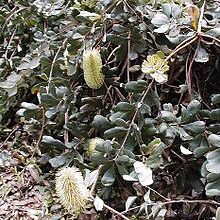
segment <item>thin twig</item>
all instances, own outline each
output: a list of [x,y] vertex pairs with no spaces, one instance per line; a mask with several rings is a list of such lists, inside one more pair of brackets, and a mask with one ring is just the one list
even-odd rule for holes
[[131,81],[130,80],[130,60],[131,46],[131,32],[129,29],[128,37],[127,38],[128,42],[127,43],[128,51],[127,54],[128,52],[127,57],[127,82]]
[[0,146],[0,150],[4,145],[14,133],[15,132],[17,131],[19,127],[17,126],[15,126],[11,132],[9,134],[2,144]]
[[208,204],[220,206],[220,203],[213,200],[189,200],[181,199],[179,200],[172,200],[165,202],[159,203],[160,205],[164,205],[176,203],[199,203]]
[[105,82],[104,83],[104,84],[106,88],[106,94],[103,100],[105,100],[105,99],[108,95],[110,99],[112,106],[114,103],[113,98],[110,92],[110,91],[112,87],[112,85],[109,86],[109,88]]
[[111,207],[105,204],[103,206],[110,211],[115,214],[119,216],[123,219],[127,220],[131,220],[124,215]]
[[15,28],[11,36],[7,46],[6,49],[5,56],[4,54],[5,58],[6,59],[8,60],[8,50],[9,50],[13,39],[17,30],[17,28]]
[[[65,44],[67,40],[67,38],[65,38],[63,42],[58,49],[56,53],[52,62],[50,71],[48,81],[48,88],[52,80],[53,69],[58,55],[61,49]],[[49,92],[49,87],[48,90],[47,92]]]
[[9,21],[13,15],[17,14],[18,13],[27,8],[28,7],[24,7],[20,8],[12,13],[9,17],[6,18],[5,22],[2,27],[0,33],[3,33],[6,26]]
[[170,58],[181,50],[185,48],[186,47],[191,44],[199,38],[196,36],[191,39],[193,40],[187,41],[186,40],[187,43],[183,45],[180,47],[179,47],[176,49],[170,54],[166,57],[165,61],[168,61]]
[[92,185],[91,189],[90,190],[90,194],[92,195],[94,193],[97,182],[99,177],[100,171],[103,166],[104,165],[99,165],[98,170],[97,176],[95,180]]
[[147,188],[155,193],[165,200],[168,201],[170,201],[170,199],[164,196],[152,188],[151,187],[147,186]]
[[198,23],[197,34],[201,34],[202,24],[202,20],[204,15],[204,11],[206,2],[206,0],[204,0],[203,4],[201,8],[200,15]]
[[186,76],[186,80],[188,87],[190,98],[192,97],[192,81],[191,83],[192,79],[192,66],[197,55],[200,45],[200,38],[198,38],[198,43],[194,54],[191,60],[189,65],[189,69],[187,71]]
[[37,150],[38,149],[43,135],[45,123],[45,111],[43,107],[41,107],[42,113],[42,124],[39,136],[36,144],[34,148],[33,153],[30,159],[30,160],[33,159],[34,156]]
[[[64,132],[64,141],[65,145],[69,143],[69,137],[68,130],[65,129]],[[65,126],[67,125],[69,116],[68,117],[69,109],[68,107],[67,109],[64,116],[64,120]]]
[[139,18],[141,17],[136,13],[136,12],[129,4],[126,0],[123,0],[123,1],[130,10]]
[[113,54],[122,46],[120,45],[116,47],[115,47],[109,55],[106,61],[108,64],[110,63],[108,63]]
[[[122,144],[119,150],[114,159],[114,160],[117,159],[120,154],[124,148],[125,145],[132,129],[133,124],[135,121],[139,111],[139,108],[137,108],[132,119],[127,132]],[[154,82],[154,80],[152,80],[150,84],[149,84],[147,88],[143,94],[141,99],[139,103],[142,104],[144,100],[146,97],[146,96],[150,90]]]
[[178,49],[180,47],[184,45],[189,41],[195,38],[196,36],[196,34],[192,35],[192,36],[187,38],[175,47],[174,51]]
[[120,213],[123,214],[124,214],[128,212],[132,211],[141,207],[141,205],[137,206],[136,206],[122,212]]
[[[128,218],[124,215],[116,210],[109,206],[104,203],[103,206],[104,207],[114,214],[115,214],[126,220],[131,220]],[[95,197],[90,193],[89,200],[92,202],[94,202]]]
[[204,37],[213,39],[213,40],[218,42],[219,43],[220,43],[220,39],[217,38],[213,36],[202,33],[201,32],[201,36]]

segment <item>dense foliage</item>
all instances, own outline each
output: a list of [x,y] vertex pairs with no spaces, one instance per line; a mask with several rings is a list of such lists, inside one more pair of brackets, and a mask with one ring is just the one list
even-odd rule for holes
[[[77,166],[83,174],[86,184],[93,194],[95,209],[92,202],[88,202],[87,206],[78,219],[127,219],[168,219],[205,219],[215,216],[220,193],[220,82],[219,78],[220,60],[219,51],[220,41],[220,1],[162,0],[100,0],[77,0],[71,1],[60,0],[0,1],[0,111],[2,148],[12,142],[13,149],[20,149],[28,145],[28,153],[27,164],[35,164],[46,175],[50,175],[52,187],[55,174],[61,167]],[[18,137],[9,134],[17,125],[24,132]],[[86,65],[86,51],[96,57],[91,65]],[[62,210],[56,210],[68,219],[75,218],[76,213],[66,213]],[[4,170],[5,152],[0,153],[1,170]],[[53,204],[58,203],[53,192]],[[46,217],[41,214],[40,219]],[[102,65],[99,61],[101,56]]]

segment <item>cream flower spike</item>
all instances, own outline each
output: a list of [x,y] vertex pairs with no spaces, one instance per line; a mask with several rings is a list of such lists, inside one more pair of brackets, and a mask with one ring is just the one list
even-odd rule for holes
[[89,197],[89,190],[87,189],[83,179],[82,173],[79,170],[79,169],[73,166],[74,167],[69,167],[61,169],[56,175],[55,184],[57,196],[59,197],[60,201],[65,208],[69,211],[76,213],[85,208],[86,203]]
[[102,73],[102,63],[101,56],[98,50],[94,49],[92,50],[85,50],[83,54],[83,64],[84,78],[86,83],[89,87],[93,89],[97,89],[101,87],[103,85],[104,81],[104,76]]

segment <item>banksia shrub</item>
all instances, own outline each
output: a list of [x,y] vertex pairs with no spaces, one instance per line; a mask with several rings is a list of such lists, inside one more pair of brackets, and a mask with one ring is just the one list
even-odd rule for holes
[[63,206],[69,211],[74,212],[78,212],[84,208],[85,208],[86,202],[89,196],[89,192],[86,187],[81,173],[77,168],[73,166],[73,167],[64,168],[59,171],[56,176],[55,182],[56,192]]
[[103,85],[104,81],[104,76],[102,73],[102,62],[100,54],[98,50],[94,49],[92,50],[85,50],[83,54],[83,64],[84,78],[86,83],[89,87],[93,89],[97,89],[101,87]]
[[168,62],[165,59],[165,55],[160,51],[159,50],[156,54],[147,56],[147,60],[145,60],[142,64],[142,69],[141,67],[142,72],[146,74],[151,74],[149,75],[157,81],[157,82],[162,83],[166,82],[168,80],[168,76],[165,74],[163,74],[169,70]]

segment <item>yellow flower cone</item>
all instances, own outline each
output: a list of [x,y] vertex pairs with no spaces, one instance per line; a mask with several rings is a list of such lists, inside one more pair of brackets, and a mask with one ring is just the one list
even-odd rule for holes
[[56,175],[55,184],[57,196],[59,197],[60,201],[65,208],[69,211],[74,212],[78,212],[84,208],[85,208],[86,203],[89,196],[89,192],[85,185],[82,174],[81,173],[77,168],[73,166],[73,167],[64,168],[59,171]]
[[93,89],[97,89],[101,87],[103,85],[104,81],[104,76],[102,73],[102,62],[100,54],[98,50],[94,49],[92,50],[85,50],[83,54],[83,64],[84,78],[86,83],[89,87]]

